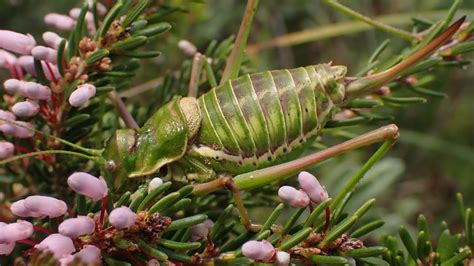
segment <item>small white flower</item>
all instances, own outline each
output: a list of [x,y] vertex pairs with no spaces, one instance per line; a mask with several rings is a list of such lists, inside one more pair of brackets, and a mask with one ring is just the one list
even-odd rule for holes
[[186,55],[191,56],[193,56],[197,51],[197,49],[195,45],[189,41],[187,40],[181,40],[178,42],[178,46]]
[[157,177],[153,178],[148,184],[148,194],[149,194],[154,190],[159,187],[163,184],[163,180],[161,178]]

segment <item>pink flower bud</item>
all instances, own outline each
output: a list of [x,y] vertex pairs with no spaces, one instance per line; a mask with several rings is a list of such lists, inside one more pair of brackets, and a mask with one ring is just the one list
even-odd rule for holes
[[[9,255],[13,250],[15,246],[15,242],[10,242],[12,243],[0,244],[0,255]],[[2,222],[0,222],[0,228],[1,228],[7,225],[6,223]]]
[[17,116],[22,117],[31,117],[35,115],[39,112],[40,107],[39,106],[36,102],[26,101],[22,101],[24,102],[19,102],[15,104],[12,108],[13,113]]
[[38,244],[34,246],[36,249],[43,250],[48,250],[52,252],[55,258],[59,260],[60,259],[68,255],[72,254],[75,250],[75,248],[72,239],[57,233],[55,234],[51,234]]
[[111,211],[111,212],[109,216],[109,221],[112,226],[118,229],[122,229],[127,228],[134,225],[135,223],[136,218],[136,214],[131,210],[128,207],[122,206]]
[[[89,33],[91,34],[95,34],[96,30],[93,14],[92,13],[88,11],[85,16],[85,20],[87,24],[87,28]],[[70,10],[69,15],[71,17],[76,20],[77,20],[80,14],[81,10],[80,8],[74,8]]]
[[[12,121],[16,120],[16,116],[12,113],[8,111],[0,110],[0,118],[3,119]],[[4,123],[8,123],[7,122],[1,121],[0,119],[0,125]]]
[[301,187],[308,195],[311,199],[314,202],[318,204],[328,199],[328,194],[324,186],[321,186],[318,180],[311,174],[307,172],[303,171],[298,176],[298,180]]
[[[102,3],[98,2],[96,2],[96,9],[98,14],[101,15],[105,15],[107,13],[107,9]],[[92,0],[87,0],[88,5],[90,10],[93,10],[94,6],[94,1]]]
[[[57,80],[61,78],[61,75],[57,66],[57,65],[50,63],[43,62],[42,65],[43,71],[45,75],[46,79],[47,79],[50,81],[52,81]],[[47,63],[49,65],[49,69],[47,65]]]
[[36,44],[35,40],[30,34],[26,35],[12,31],[4,30],[0,30],[0,48],[21,54],[29,54],[31,50]]
[[14,152],[15,148],[13,144],[9,142],[5,141],[0,141],[0,159],[3,159],[12,156]]
[[19,90],[22,85],[22,81],[21,81],[17,79],[9,79],[5,81],[3,85],[5,90],[8,94],[12,94],[16,93]]
[[17,216],[24,217],[33,217],[37,218],[44,217],[44,215],[37,213],[33,212],[25,207],[24,202],[25,204],[25,200],[24,199],[16,201],[12,204],[11,204],[10,208],[11,212]]
[[57,51],[51,48],[43,46],[35,46],[31,51],[33,57],[38,60],[42,60],[51,63],[56,64],[57,60]]
[[204,222],[199,224],[192,227],[191,236],[191,241],[197,241],[203,239],[205,239],[208,235],[214,224],[211,219],[206,219]]
[[58,230],[60,234],[73,238],[75,238],[79,236],[90,234],[94,232],[95,227],[95,223],[93,219],[87,216],[79,216],[76,218],[70,218],[62,222],[59,226]]
[[103,265],[100,263],[101,255],[101,250],[95,246],[93,245],[85,245],[81,250],[73,255],[68,255],[60,259],[60,265],[63,266],[75,265],[77,264],[72,264],[73,261],[78,259],[80,263],[78,264],[81,265]]
[[73,19],[68,16],[55,13],[49,13],[51,14],[47,14],[44,18],[44,20],[47,25],[55,27],[61,30],[68,31],[72,30],[75,25],[75,23],[74,19]]
[[282,251],[278,251],[276,255],[276,260],[275,262],[276,266],[288,266],[290,263],[290,254],[286,252]]
[[279,197],[285,202],[289,204],[291,207],[296,208],[300,208],[308,206],[310,200],[308,196],[304,191],[300,190],[298,190],[290,186],[283,186],[279,189],[278,193]]
[[4,67],[7,68],[11,67],[17,63],[17,57],[10,53],[4,50],[1,50],[0,48],[0,67]]
[[181,40],[178,42],[178,46],[186,55],[191,56],[193,56],[197,51],[197,49],[195,45],[189,41],[187,40]]
[[[100,223],[99,222],[101,218],[101,211],[96,211],[98,212],[94,213],[93,218],[93,219],[96,223]],[[107,220],[108,214],[107,210],[106,210],[104,215]]]
[[155,259],[152,259],[148,261],[146,265],[147,266],[158,266],[160,265],[159,261]]
[[101,257],[101,250],[95,246],[93,245],[86,245],[82,250],[78,252],[73,255],[74,258],[79,258],[81,262],[88,265],[92,265],[98,263]]
[[32,129],[34,128],[32,124],[28,122],[20,121],[15,121],[14,124],[8,124],[6,123],[0,124],[0,129],[4,134],[19,138],[29,138],[33,137],[35,132]]
[[65,214],[67,210],[67,206],[65,202],[52,197],[46,196],[40,196],[34,195],[36,196],[30,196],[25,199],[24,204],[25,208],[32,212],[53,218],[61,216]]
[[[31,75],[36,77],[37,75],[34,64],[34,57],[32,56],[20,56],[18,60],[18,64],[27,72]],[[53,80],[50,69],[48,69],[51,68],[53,74],[55,78],[55,79],[59,79],[61,76],[58,67],[54,64],[49,63],[49,67],[43,62],[41,65],[46,78],[51,81]]]
[[21,67],[22,68],[31,75],[36,77],[37,75],[34,64],[34,58],[31,56],[20,56],[18,59],[18,63]]
[[70,188],[77,193],[86,196],[90,198],[94,201],[100,200],[107,195],[108,188],[106,183],[103,177],[98,178],[87,173],[83,172],[76,172],[68,177],[67,182]]
[[50,47],[56,50],[57,50],[63,38],[58,35],[57,33],[49,31],[45,32],[44,32],[42,36],[45,43]]
[[148,185],[148,194],[149,194],[154,190],[159,187],[163,184],[163,180],[161,178],[157,177],[156,177],[151,180],[150,181]]
[[0,255],[9,255],[13,250],[15,246],[15,242],[11,242],[11,243],[4,244],[0,244]]
[[275,254],[275,250],[271,243],[265,240],[261,241],[258,241],[253,240],[246,242],[242,247],[242,252],[246,257],[259,261],[267,262],[272,259]]
[[87,84],[80,85],[76,90],[72,92],[69,98],[69,102],[72,106],[76,107],[80,107],[84,105],[88,100],[94,96],[95,96],[96,90],[95,86],[91,84]]
[[33,82],[23,82],[21,87],[20,88],[19,92],[22,96],[27,97],[34,100],[46,100],[50,99],[51,95],[51,90],[47,87],[41,84]]
[[21,220],[19,220],[15,223],[12,223],[1,226],[0,227],[0,244],[5,244],[29,238],[33,233],[33,226],[30,222]]
[[[74,19],[77,20],[80,14],[81,10],[80,8],[74,8],[69,11],[69,16]],[[88,10],[87,13],[90,13]]]

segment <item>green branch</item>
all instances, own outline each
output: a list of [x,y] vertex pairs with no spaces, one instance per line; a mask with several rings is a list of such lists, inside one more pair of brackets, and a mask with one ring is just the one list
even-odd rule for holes
[[233,48],[231,54],[227,60],[220,84],[224,83],[230,79],[237,77],[239,72],[245,48],[246,48],[249,34],[252,23],[259,1],[260,0],[248,0],[243,19]]

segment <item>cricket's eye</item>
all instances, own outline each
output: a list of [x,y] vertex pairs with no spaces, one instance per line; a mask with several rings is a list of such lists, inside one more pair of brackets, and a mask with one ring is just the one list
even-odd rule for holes
[[116,170],[116,163],[112,160],[110,160],[106,162],[106,168],[107,170],[112,172]]

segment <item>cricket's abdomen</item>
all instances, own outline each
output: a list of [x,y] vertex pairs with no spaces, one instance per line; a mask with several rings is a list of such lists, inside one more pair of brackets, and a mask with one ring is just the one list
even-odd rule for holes
[[309,139],[315,137],[326,122],[332,115],[335,105],[333,94],[328,93],[328,80],[337,81],[333,76],[340,73],[340,67],[334,67],[325,64],[286,70],[279,70],[262,72],[243,76],[212,89],[198,99],[202,115],[201,127],[197,137],[186,156],[191,157],[210,167],[216,172],[226,172],[232,174],[238,174],[265,167],[293,159],[300,152]]

